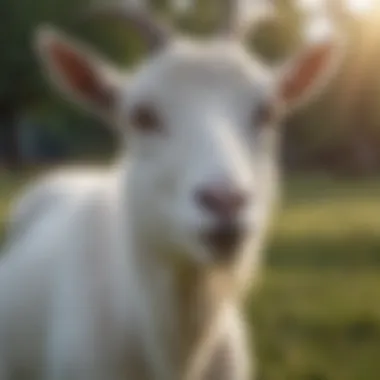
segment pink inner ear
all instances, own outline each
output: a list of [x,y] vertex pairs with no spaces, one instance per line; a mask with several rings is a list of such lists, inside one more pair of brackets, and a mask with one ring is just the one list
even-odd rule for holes
[[325,67],[329,60],[332,52],[333,47],[329,44],[323,44],[313,48],[304,56],[300,60],[295,66],[296,66],[286,78],[281,88],[281,97],[286,101],[292,101],[303,95],[313,84],[318,79],[318,75],[323,72]]
[[52,44],[49,51],[53,61],[58,71],[63,75],[64,79],[70,88],[71,88],[87,101],[103,106],[109,105],[112,100],[112,95],[108,88],[102,82],[96,69],[92,63],[88,60],[86,56],[82,55],[66,44],[58,41]]

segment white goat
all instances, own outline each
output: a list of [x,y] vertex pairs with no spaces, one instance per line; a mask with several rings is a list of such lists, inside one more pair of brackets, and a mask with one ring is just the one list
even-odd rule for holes
[[135,24],[142,30],[154,49],[149,59],[132,75],[123,76],[87,49],[47,26],[37,32],[38,50],[54,84],[66,95],[112,123],[123,144],[128,139],[128,153],[122,154],[114,167],[104,172],[61,174],[36,184],[20,203],[0,267],[0,380],[100,380],[249,379],[253,371],[241,311],[242,297],[259,263],[259,254],[276,188],[277,144],[280,120],[283,114],[306,99],[332,75],[337,51],[337,41],[326,41],[308,47],[288,65],[275,73],[248,53],[241,42],[243,33],[232,11],[224,26],[223,35],[201,42],[181,37],[173,38],[167,29],[139,11],[109,9],[103,12]]

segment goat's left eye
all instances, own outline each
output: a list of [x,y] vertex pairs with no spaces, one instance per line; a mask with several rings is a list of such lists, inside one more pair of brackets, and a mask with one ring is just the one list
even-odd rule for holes
[[139,130],[143,132],[148,132],[157,131],[161,129],[162,125],[161,120],[159,116],[157,111],[151,106],[145,105],[140,105],[133,110],[131,116],[131,122],[132,126]]
[[256,126],[264,126],[271,123],[274,120],[276,112],[275,108],[272,104],[268,103],[262,103],[254,112],[253,119],[253,124]]

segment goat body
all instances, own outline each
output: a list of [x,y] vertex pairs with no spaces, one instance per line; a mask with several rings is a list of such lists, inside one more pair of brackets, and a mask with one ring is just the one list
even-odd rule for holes
[[[211,350],[231,350],[228,355],[236,355],[239,360],[238,371],[244,373],[248,364],[239,353],[245,344],[240,313],[233,302],[216,295],[213,282],[225,279],[222,274],[174,262],[161,255],[143,253],[132,237],[121,212],[120,181],[124,176],[116,169],[108,173],[72,172],[50,177],[34,186],[19,203],[14,219],[14,237],[0,267],[0,305],[7,305],[0,309],[0,351],[4,374],[10,377],[23,375],[29,379],[123,379],[179,378],[190,355],[211,322],[219,324],[215,332],[216,347]],[[32,214],[35,202],[40,203],[42,199],[50,203],[44,212],[41,207],[38,215],[33,215],[33,223],[26,223],[24,215]],[[207,372],[218,371],[211,366]]]

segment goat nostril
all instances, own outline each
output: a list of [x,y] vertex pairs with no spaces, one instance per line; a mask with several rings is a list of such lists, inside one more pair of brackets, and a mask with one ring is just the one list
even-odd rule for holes
[[197,200],[201,207],[210,212],[220,217],[226,218],[233,217],[245,206],[248,200],[248,195],[245,193],[231,190],[227,188],[219,187],[221,188],[206,188],[201,190],[197,192]]
[[231,194],[231,198],[230,201],[233,207],[234,208],[239,210],[244,207],[247,202],[248,198],[249,197],[245,194],[241,192],[242,193],[237,193]]
[[199,204],[205,209],[209,211],[213,211],[217,209],[219,204],[219,200],[217,195],[215,192],[204,189],[205,190],[200,190],[197,194],[197,199]]

